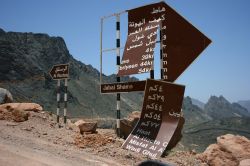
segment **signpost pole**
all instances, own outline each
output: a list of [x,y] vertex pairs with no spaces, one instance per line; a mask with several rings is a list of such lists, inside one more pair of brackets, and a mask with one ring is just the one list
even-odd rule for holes
[[103,18],[101,18],[101,25],[100,40],[100,84],[102,84],[102,51],[103,53],[102,47],[102,43],[103,29]]
[[[119,71],[120,61],[120,14],[117,14],[116,17],[116,47],[117,63],[117,75]],[[120,114],[120,93],[117,93],[117,136],[120,137],[120,117],[121,119]],[[117,82],[120,82],[120,78],[121,77],[117,76]]]
[[57,80],[57,123],[59,123],[59,118],[60,104],[60,80]]
[[163,49],[162,34],[162,22],[160,22],[160,68],[161,66],[160,71],[161,75],[161,79],[163,79],[163,72],[164,74],[163,67]]
[[67,89],[68,84],[68,80],[66,77],[65,82],[65,87],[64,100],[64,124],[66,124],[67,116],[67,91],[68,87]]

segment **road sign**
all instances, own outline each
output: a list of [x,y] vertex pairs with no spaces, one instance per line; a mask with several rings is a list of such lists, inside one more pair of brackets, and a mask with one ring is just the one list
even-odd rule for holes
[[[156,158],[162,155],[165,150],[169,145],[174,134],[178,126],[179,121],[181,116],[181,108],[183,100],[184,91],[185,87],[184,86],[162,81],[151,80],[146,80],[146,86],[145,93],[141,115],[140,119],[136,126],[126,140],[122,146],[123,148],[140,153],[148,156],[151,158]],[[177,135],[179,137],[178,132]]]
[[64,78],[69,78],[69,64],[57,64],[59,65],[54,65],[51,70],[50,73],[51,77],[55,80],[66,79]]
[[156,30],[158,25],[161,24],[162,60],[163,58],[162,64],[163,76],[166,81],[174,82],[183,72],[199,55],[212,41],[208,38],[164,2],[161,2],[129,10],[128,11],[128,35],[121,64],[119,70],[118,75],[121,76],[141,73],[148,72],[152,69],[154,48],[156,41]]
[[120,93],[127,92],[140,91],[144,91],[145,87],[146,81],[138,81],[134,82],[125,82],[113,83],[105,84],[101,84],[101,93]]

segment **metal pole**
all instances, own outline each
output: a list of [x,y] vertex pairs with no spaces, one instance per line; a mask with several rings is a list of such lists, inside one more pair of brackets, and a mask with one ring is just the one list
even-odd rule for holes
[[65,87],[64,100],[64,124],[66,124],[67,114],[67,91],[68,87],[67,89],[68,85],[68,80],[66,77],[65,82]]
[[161,66],[160,71],[161,75],[161,79],[163,79],[163,75],[164,77],[163,73],[164,75],[163,71],[164,73],[163,68],[163,51],[162,44],[163,46],[162,39],[162,22],[160,22],[160,68]]
[[102,41],[103,27],[103,18],[101,18],[101,25],[100,40],[100,86],[102,83],[102,51],[103,53],[102,48]]
[[[117,75],[119,71],[120,61],[120,15],[116,15],[116,46],[117,50],[116,48],[117,60]],[[120,117],[121,119],[120,114],[120,93],[117,93],[117,136],[120,137],[120,132],[121,134],[120,127]],[[117,76],[117,82],[120,82],[120,77]]]
[[59,123],[59,118],[60,104],[60,80],[57,80],[57,123]]

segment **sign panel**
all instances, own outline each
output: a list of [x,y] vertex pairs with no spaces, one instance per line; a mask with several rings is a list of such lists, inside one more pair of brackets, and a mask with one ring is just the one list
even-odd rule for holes
[[156,34],[157,27],[161,22],[162,40],[162,48],[164,79],[173,83],[182,73],[212,41],[209,39],[164,2],[162,2],[153,4],[133,9],[128,11],[128,36],[121,64],[119,69],[118,76],[120,76],[148,72],[152,68],[154,48],[156,42],[157,32]]
[[101,93],[120,93],[125,92],[140,91],[144,91],[145,87],[146,81],[138,81],[134,82],[123,82],[117,83],[105,84],[101,84]]
[[62,79],[69,78],[69,64],[61,64],[57,65],[54,65],[51,70],[50,73],[51,77],[56,80],[58,79]]
[[154,50],[157,39],[157,31],[160,26],[160,22],[165,19],[164,11],[159,12],[163,14],[161,14],[156,17],[150,13],[152,9],[147,6],[143,7],[134,9],[128,11],[128,35],[125,47],[121,64],[119,68],[118,74],[119,76],[126,75],[136,74],[149,72],[153,67],[154,54]]
[[178,85],[163,81],[149,80],[146,81],[146,86],[144,99],[143,106],[140,119],[136,126],[126,140],[122,146],[123,148],[140,153],[148,156],[151,158],[156,158],[162,155],[162,154],[168,145],[171,139],[174,134],[179,122],[184,92],[185,87],[181,85]]

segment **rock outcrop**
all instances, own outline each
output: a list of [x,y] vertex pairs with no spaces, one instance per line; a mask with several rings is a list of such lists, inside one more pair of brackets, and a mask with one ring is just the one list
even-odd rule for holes
[[204,162],[211,166],[237,166],[241,164],[242,165],[246,164],[246,162],[250,160],[250,140],[249,140],[245,137],[241,136],[237,136],[230,134],[226,134],[228,135],[224,135],[217,138],[217,144],[211,144],[204,152],[204,153],[198,155],[198,158],[202,160]]
[[7,89],[1,88],[0,89],[0,104],[9,103],[13,102],[13,98],[11,94]]
[[[49,75],[49,72],[53,65],[69,63],[69,71],[70,79],[68,83],[68,109],[67,114],[71,117],[78,117],[80,116],[86,118],[99,117],[106,118],[115,117],[114,109],[116,108],[115,95],[101,95],[99,82],[100,72],[91,65],[87,65],[73,58],[69,51],[63,38],[61,37],[55,37],[40,33],[32,33],[6,32],[0,29],[0,87],[7,88],[10,90],[15,99],[15,102],[32,102],[42,104],[45,110],[56,113],[57,104],[56,101],[56,81],[53,81]],[[125,94],[121,96],[123,101],[122,105],[123,111],[121,112],[121,116],[125,116],[133,110],[137,110],[141,107],[139,101],[142,95],[134,92],[133,95]],[[117,77],[103,75],[103,83],[110,81],[115,82]],[[65,92],[63,87],[60,89],[61,93]],[[130,80],[128,76],[126,80]],[[62,97],[60,101],[64,101]]]
[[30,115],[29,111],[33,111],[35,112],[42,111],[43,109],[39,104],[33,103],[6,103],[8,104],[4,104],[0,105],[0,120],[12,120],[16,122],[22,122],[28,120],[28,118]]

